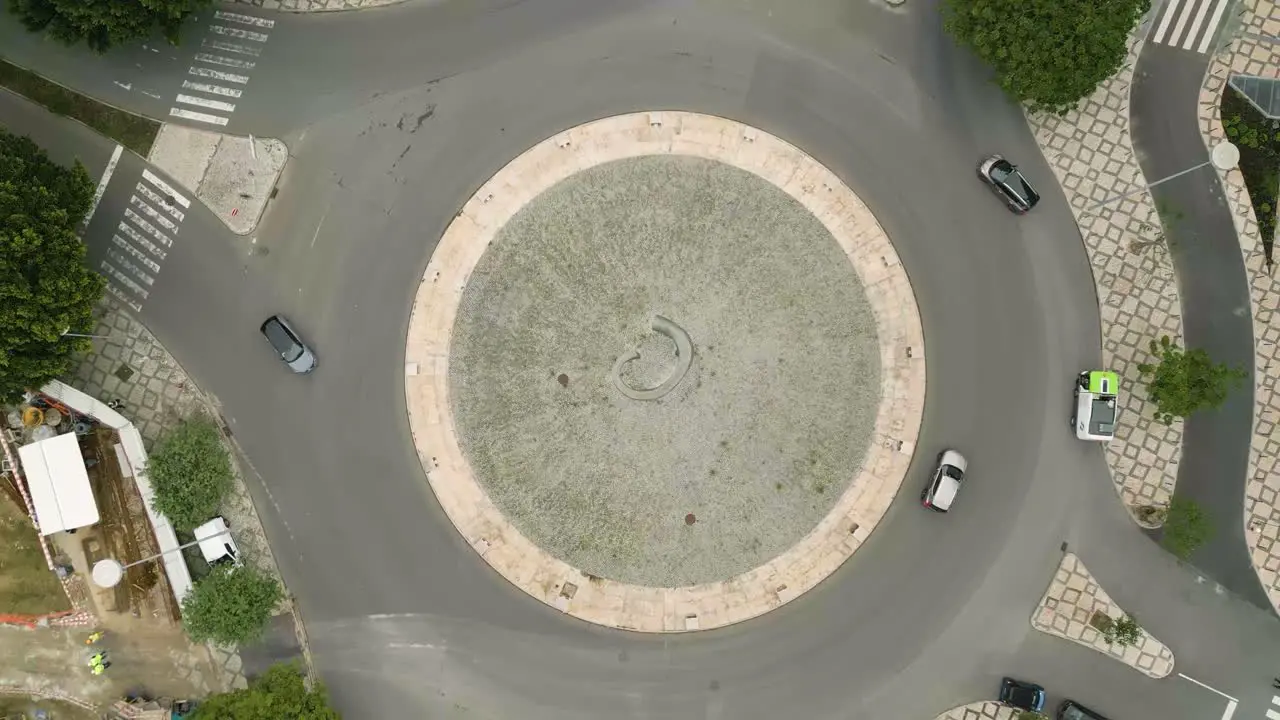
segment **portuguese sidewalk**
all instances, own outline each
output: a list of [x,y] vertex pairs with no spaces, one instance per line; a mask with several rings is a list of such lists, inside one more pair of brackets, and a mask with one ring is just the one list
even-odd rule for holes
[[[1133,70],[1142,45],[1142,28],[1131,37],[1128,55],[1120,72],[1105,82],[1075,110],[1063,116],[1029,115],[1029,123],[1073,210],[1092,266],[1101,311],[1104,366],[1121,374],[1121,407],[1115,439],[1105,447],[1117,493],[1136,522],[1138,509],[1145,506],[1166,507],[1173,494],[1182,447],[1182,421],[1166,426],[1155,420],[1153,404],[1148,401],[1136,366],[1149,358],[1148,342],[1164,335],[1179,341],[1183,331],[1177,284],[1160,230],[1161,224],[1150,192],[1143,191],[1097,208],[1100,203],[1146,186],[1134,152],[1129,132],[1129,94]],[[1063,393],[1069,392],[1069,378],[1063,378]]]
[[[1242,521],[1253,564],[1273,607],[1280,610],[1280,463],[1276,462],[1280,454],[1280,390],[1277,386],[1280,373],[1280,282],[1265,261],[1258,226],[1239,168],[1219,173],[1235,224],[1250,284],[1255,350],[1255,416]],[[1280,61],[1280,45],[1261,36],[1280,36],[1280,6],[1271,0],[1245,0],[1242,4],[1243,31],[1213,59],[1199,97],[1199,120],[1206,148],[1226,139],[1218,103],[1230,73],[1275,77]]]
[[[128,418],[140,432],[148,452],[169,429],[199,411],[218,419],[217,404],[200,389],[149,331],[108,296],[96,311],[98,319],[94,332],[94,351],[83,358],[71,377],[65,379],[68,384],[103,401],[118,400],[124,403],[120,413]],[[232,462],[237,474],[232,494],[224,502],[221,510],[231,528],[243,560],[278,578],[279,574],[270,548],[237,464]],[[247,673],[252,674],[255,668],[246,668],[238,650],[209,644],[208,650],[223,676],[222,683],[225,687],[245,687]],[[279,613],[290,613],[290,607],[286,601]]]
[[296,12],[310,12],[356,10],[398,4],[407,0],[233,0],[236,2],[269,10],[276,10]]

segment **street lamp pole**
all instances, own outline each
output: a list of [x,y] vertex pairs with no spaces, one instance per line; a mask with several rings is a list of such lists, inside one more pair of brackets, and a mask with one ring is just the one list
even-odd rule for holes
[[91,576],[95,584],[103,588],[115,587],[123,578],[126,569],[159,559],[166,555],[194,546],[203,541],[230,534],[230,527],[216,533],[196,539],[172,549],[126,564],[122,564],[113,558],[105,558],[95,563],[91,571]]
[[1083,214],[1088,214],[1116,201],[1132,196],[1210,165],[1225,171],[1233,168],[1238,164],[1240,156],[1238,148],[1232,143],[1225,141],[1214,146],[1209,160],[1129,191],[1103,200],[1085,209]]

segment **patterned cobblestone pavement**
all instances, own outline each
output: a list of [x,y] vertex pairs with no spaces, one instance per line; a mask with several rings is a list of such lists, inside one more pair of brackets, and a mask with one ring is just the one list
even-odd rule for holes
[[[213,399],[202,391],[145,327],[123,311],[118,303],[108,297],[98,308],[98,323],[93,333],[94,352],[83,357],[67,383],[104,401],[119,399],[125,403],[120,412],[138,428],[149,451],[163,434],[182,420],[202,411],[217,418],[217,408]],[[237,472],[237,480],[222,509],[244,560],[278,577],[278,570],[237,463],[232,463]],[[236,649],[210,645],[209,650],[222,673],[224,687],[243,687],[246,683]],[[288,609],[287,603],[282,603],[282,612]]]
[[936,720],[1014,720],[1016,710],[992,701],[985,702],[974,703],[952,709],[937,717]]
[[[1136,366],[1149,358],[1148,342],[1164,335],[1180,341],[1182,328],[1178,289],[1156,209],[1137,161],[1129,134],[1129,92],[1134,64],[1143,44],[1136,33],[1121,71],[1103,84],[1074,111],[1062,117],[1029,115],[1030,124],[1071,205],[1088,252],[1101,307],[1104,366],[1121,374],[1121,408],[1116,435],[1105,451],[1116,489],[1133,518],[1138,507],[1166,505],[1172,496],[1182,449],[1182,421],[1166,426],[1154,419],[1154,406],[1148,400]],[[1070,378],[1063,378],[1063,393],[1069,392]]]
[[1096,613],[1103,613],[1114,620],[1122,619],[1124,612],[1111,599],[1074,554],[1067,553],[1032,617],[1032,626],[1038,630],[1091,648],[1122,662],[1154,678],[1161,678],[1171,674],[1174,664],[1174,657],[1169,649],[1143,629],[1137,644],[1126,646],[1107,642],[1099,631],[1090,625],[1090,619]]
[[[1274,608],[1280,609],[1280,466],[1276,459],[1280,456],[1280,392],[1276,382],[1280,375],[1280,281],[1266,265],[1258,225],[1239,169],[1219,173],[1233,216],[1250,283],[1255,349],[1255,420],[1242,522],[1254,565]],[[1219,112],[1219,100],[1231,73],[1276,77],[1275,67],[1280,66],[1280,45],[1259,36],[1280,37],[1280,5],[1267,0],[1245,0],[1242,4],[1242,30],[1214,59],[1206,76],[1199,100],[1199,116],[1202,134],[1208,148],[1226,138]]]

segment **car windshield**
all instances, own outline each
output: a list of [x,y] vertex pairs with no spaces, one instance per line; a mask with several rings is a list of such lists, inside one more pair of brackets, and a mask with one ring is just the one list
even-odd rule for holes
[[264,327],[264,331],[271,343],[281,355],[286,362],[294,362],[304,353],[301,345],[294,341],[279,322],[272,319]]
[[943,470],[943,475],[958,480],[963,479],[963,474],[959,468],[951,465],[944,465]]

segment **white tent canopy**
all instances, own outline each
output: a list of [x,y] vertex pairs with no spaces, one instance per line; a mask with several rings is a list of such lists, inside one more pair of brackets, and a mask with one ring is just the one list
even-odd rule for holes
[[26,478],[40,530],[43,536],[96,524],[100,517],[90,485],[77,437],[73,432],[53,437],[18,448],[23,472]]

